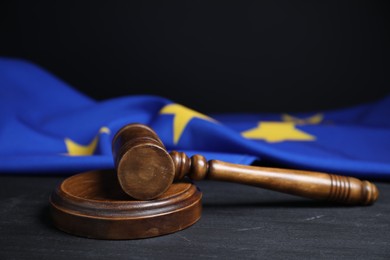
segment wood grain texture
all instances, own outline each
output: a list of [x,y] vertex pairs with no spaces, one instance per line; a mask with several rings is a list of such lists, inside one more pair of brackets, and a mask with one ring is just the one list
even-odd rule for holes
[[61,230],[71,234],[90,238],[105,239],[134,239],[159,236],[179,231],[188,227],[198,221],[201,215],[201,194],[192,183],[176,183],[170,186],[168,190],[154,200],[148,201],[142,201],[134,200],[121,190],[113,171],[92,171],[72,176],[64,180],[52,194],[50,198],[51,214],[54,225]]
[[125,126],[117,132],[113,140],[112,145],[113,154],[117,176],[118,180],[123,191],[132,197],[141,200],[153,199],[159,196],[165,192],[173,182],[174,174],[174,166],[172,160],[161,141],[151,128],[141,124],[130,124]]
[[214,160],[207,161],[203,156],[195,155],[189,159],[185,154],[173,151],[175,152],[170,152],[176,167],[176,179],[180,179],[187,174],[192,178],[196,180],[207,179],[232,182],[255,186],[304,197],[320,200],[324,200],[351,205],[369,205],[375,202],[378,198],[379,192],[376,186],[370,182],[366,181],[362,181],[356,178],[318,172],[297,170],[261,167],[240,165]]
[[241,165],[214,160],[207,161],[202,155],[195,155],[189,158],[184,153],[173,151],[169,155],[161,141],[152,129],[142,124],[129,124],[123,128],[115,135],[113,143],[113,153],[119,181],[124,191],[137,199],[152,199],[157,197],[168,188],[174,180],[180,180],[187,176],[194,180],[208,179],[240,183],[259,187],[318,200],[324,200],[351,205],[370,205],[378,199],[379,192],[376,186],[369,182],[350,177],[317,172]]

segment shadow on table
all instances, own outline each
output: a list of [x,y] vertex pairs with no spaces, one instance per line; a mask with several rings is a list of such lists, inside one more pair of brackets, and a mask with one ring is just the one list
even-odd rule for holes
[[39,219],[41,223],[42,224],[47,227],[47,228],[51,230],[58,231],[58,230],[54,225],[51,218],[50,213],[50,209],[49,205],[42,207],[39,214]]
[[269,200],[271,201],[247,202],[204,202],[203,205],[204,208],[263,208],[336,208],[334,207],[343,208],[341,207],[349,208],[354,206],[351,206],[342,204],[323,201],[299,200]]

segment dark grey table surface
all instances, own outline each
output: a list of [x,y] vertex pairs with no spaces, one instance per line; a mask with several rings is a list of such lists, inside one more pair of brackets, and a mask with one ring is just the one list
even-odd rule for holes
[[390,259],[390,183],[376,182],[380,191],[380,198],[374,205],[366,207],[350,207],[330,205],[272,191],[236,184],[207,181],[196,182],[203,193],[203,211],[201,219],[191,227],[176,233],[148,239],[117,241],[97,240],[78,237],[61,232],[52,225],[49,214],[48,197],[53,190],[66,176],[0,176],[0,259],[216,259]]

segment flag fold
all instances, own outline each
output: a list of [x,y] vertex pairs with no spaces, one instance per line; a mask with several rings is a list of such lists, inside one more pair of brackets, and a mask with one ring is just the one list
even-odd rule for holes
[[390,179],[390,96],[372,103],[336,110],[294,114],[267,114],[263,113],[251,114],[225,114],[207,115],[162,97],[142,95],[122,97],[100,101],[96,101],[80,93],[62,81],[36,65],[21,60],[0,58],[0,173],[45,174],[71,174],[88,170],[113,168],[111,145],[112,138],[119,129],[128,123],[138,123],[145,124],[153,128],[159,136],[168,150],[185,151],[189,156],[198,153],[203,155],[208,159],[217,159],[238,164],[250,164],[256,160],[272,163],[284,167],[330,172],[362,178],[373,178]]

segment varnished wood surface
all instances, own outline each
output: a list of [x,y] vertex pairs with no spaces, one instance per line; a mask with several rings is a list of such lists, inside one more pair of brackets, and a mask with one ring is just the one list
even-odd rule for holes
[[370,182],[346,176],[330,174],[319,172],[249,166],[229,163],[208,158],[201,155],[195,155],[190,158],[183,152],[173,151],[168,154],[163,144],[153,129],[145,125],[136,123],[126,125],[116,133],[112,145],[113,154],[119,182],[124,192],[137,199],[143,200],[156,198],[170,186],[174,179],[180,180],[187,176],[194,180],[208,179],[232,182],[250,185],[318,200],[323,200],[351,205],[370,205],[378,199],[379,192],[376,186]]
[[198,221],[201,216],[201,192],[190,182],[180,182],[170,185],[167,191],[154,200],[143,201],[135,200],[122,191],[113,169],[104,171],[93,171],[82,173],[68,177],[54,190],[49,199],[51,220],[57,228],[70,234],[89,238],[119,240],[124,239],[135,239],[146,238],[164,235],[179,231],[189,227]]
[[173,151],[171,155],[175,165],[175,179],[181,179],[187,175],[191,178],[197,180],[207,179],[245,184],[309,198],[314,199],[351,205],[369,205],[375,202],[379,196],[379,192],[376,186],[368,181],[363,181],[356,178],[319,172],[288,169],[244,165],[234,164],[216,160],[207,161],[205,157],[201,155],[195,155],[190,158],[184,153]]
[[179,232],[159,237],[137,240],[111,241],[90,239],[69,235],[56,229],[49,218],[48,198],[54,188],[64,180],[64,176],[54,177],[0,176],[0,259],[184,259],[390,259],[390,184],[375,182],[381,191],[381,196],[375,204],[365,207],[334,206],[281,193],[238,184],[209,181],[197,181],[197,185],[203,193],[203,211],[201,219],[192,226]]
[[154,131],[146,125],[138,124],[128,124],[119,130],[116,134],[113,140],[112,145],[113,154],[117,176],[119,182],[122,190],[134,198],[141,200],[153,199],[164,193],[172,183],[174,178],[174,166],[171,158],[160,139]]

